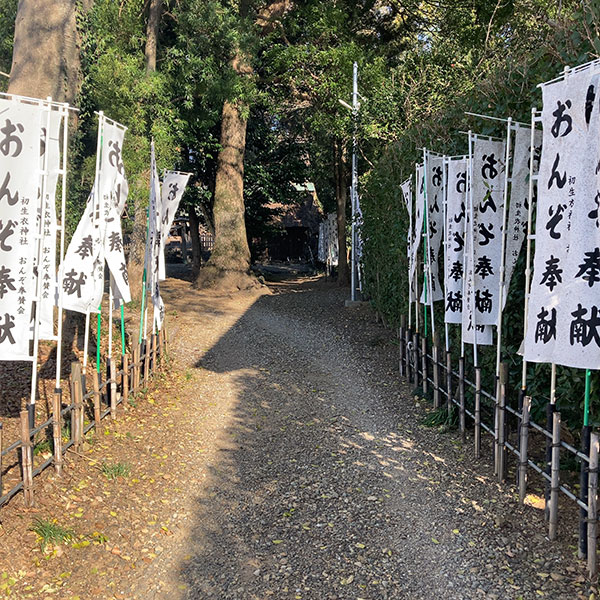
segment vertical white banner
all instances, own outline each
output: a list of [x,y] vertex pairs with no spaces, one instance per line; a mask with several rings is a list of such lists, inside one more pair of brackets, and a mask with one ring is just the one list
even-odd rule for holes
[[337,213],[330,213],[328,216],[328,226],[327,230],[328,234],[327,251],[327,258],[329,266],[337,266],[339,257],[339,244],[337,230]]
[[[529,166],[531,146],[531,128],[519,126],[516,131],[512,166],[510,200],[507,228],[505,263],[505,282],[503,304],[505,304],[514,270],[527,230],[528,199],[530,170]],[[534,131],[534,160],[532,172],[535,176],[538,172],[542,138],[542,131]]]
[[413,241],[411,246],[410,275],[410,279],[418,289],[416,278],[416,273],[418,262],[418,252],[423,234],[424,204],[425,202],[424,191],[424,169],[422,164],[416,166],[416,185],[415,216],[413,224]]
[[401,184],[401,193],[408,213],[409,221],[407,232],[407,256],[409,280],[409,302],[414,302],[415,291],[414,280],[410,278],[410,274],[412,271],[412,267],[411,263],[412,257],[413,231],[412,232],[413,212],[413,203],[412,196],[413,192],[412,187],[412,177],[409,178]]
[[163,281],[166,277],[165,260],[164,254],[167,238],[182,197],[185,190],[191,174],[167,170],[164,175],[161,196],[160,242],[159,269],[159,279]]
[[475,322],[479,325],[493,325],[497,323],[500,303],[499,288],[502,246],[502,230],[505,159],[505,142],[474,136],[472,166],[472,191],[474,220],[473,225],[473,261]]
[[544,86],[542,119],[543,129],[543,142],[538,183],[535,254],[523,358],[530,362],[549,362],[572,367],[600,369],[600,170],[598,166],[600,155],[600,115],[597,99],[600,93],[600,74],[588,68],[568,74],[566,79]]
[[[427,287],[427,304],[444,299],[444,294],[439,281],[439,253],[442,241],[444,224],[443,211],[444,192],[443,185],[443,172],[444,164],[443,157],[429,154],[426,162],[425,185],[425,197],[427,208],[426,230],[427,238],[427,256],[429,271],[429,275]],[[421,296],[421,303],[425,303],[425,289]]]
[[34,265],[36,242],[35,237],[39,206],[38,193],[39,187],[40,135],[43,117],[47,114],[41,106],[0,98],[0,360],[31,360],[30,342],[32,338],[31,327],[31,314],[35,293]]
[[45,188],[45,199],[44,214],[39,216],[43,219],[42,236],[41,267],[39,269],[41,284],[40,304],[38,308],[39,322],[39,339],[48,340],[55,340],[56,336],[54,332],[54,308],[58,301],[56,251],[57,229],[56,202],[56,191],[60,171],[61,145],[60,134],[63,121],[63,112],[56,109],[50,111],[50,123],[49,132],[46,131],[48,121],[42,124],[41,136],[42,144],[40,160],[41,169],[46,164],[47,170]]
[[106,227],[104,235],[104,255],[112,278],[113,294],[120,302],[127,303],[131,300],[127,268],[125,258],[121,222],[121,218],[128,192],[128,188],[122,156],[125,128],[111,120],[104,119],[99,189],[101,195],[106,223]]
[[467,176],[468,158],[448,160],[446,221],[445,276],[445,323],[462,323],[463,301],[464,255],[467,191]]

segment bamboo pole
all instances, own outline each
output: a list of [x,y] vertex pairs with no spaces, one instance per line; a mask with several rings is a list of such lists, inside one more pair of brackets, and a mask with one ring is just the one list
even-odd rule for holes
[[[545,449],[545,472],[550,478],[551,474],[552,452],[552,439],[545,435],[546,444]],[[549,403],[546,407],[546,430],[551,433],[553,430],[554,413],[556,412],[556,405],[553,403]],[[545,517],[547,521],[549,518],[549,513],[551,489],[551,483],[548,478],[545,478],[545,500],[546,502]]]
[[560,475],[560,467],[559,463],[560,457],[560,428],[561,418],[559,412],[553,412],[552,440],[551,478],[550,498],[549,521],[549,540],[555,540],[557,536],[558,518],[558,499]]
[[414,381],[412,359],[412,345],[411,341],[413,337],[412,329],[408,328],[405,332],[405,351],[407,375],[407,379],[410,384]]
[[502,362],[500,366],[499,379],[498,414],[498,434],[496,448],[496,460],[498,481],[503,482],[505,475],[505,460],[506,456],[505,451],[505,413],[506,391],[507,367],[506,363]]
[[446,350],[446,383],[447,399],[448,419],[450,423],[450,420],[453,408],[452,403],[452,359],[450,350]]
[[32,443],[30,435],[29,418],[29,410],[24,410],[20,412],[21,453],[22,467],[22,475],[24,499],[24,503],[26,507],[33,507],[34,503],[33,492],[33,472],[32,449]]
[[129,390],[129,362],[127,353],[122,353],[122,400],[123,408],[126,412],[127,408]]
[[57,476],[62,476],[62,467],[63,463],[62,452],[62,417],[61,413],[62,407],[62,388],[56,388],[52,400],[52,418],[53,440],[53,457],[55,472]]
[[150,368],[150,343],[147,336],[143,339],[144,362],[144,366],[143,379],[145,386],[149,380]]
[[592,580],[597,576],[597,559],[596,555],[597,537],[597,503],[598,481],[598,468],[599,438],[596,433],[592,433],[591,438],[589,460],[588,495],[588,514],[587,543],[587,558],[589,575]]
[[94,417],[94,424],[96,432],[98,432],[100,428],[101,422],[101,406],[100,383],[100,373],[94,369],[92,372],[93,395]]
[[475,368],[475,406],[474,413],[475,417],[474,430],[475,458],[480,458],[481,442],[481,368],[477,365]]
[[432,350],[433,368],[433,385],[434,389],[433,394],[433,405],[436,410],[440,407],[440,396],[439,373],[439,334],[436,330],[433,335],[433,346]]
[[139,386],[140,376],[139,378],[140,360],[140,344],[135,344],[133,351],[133,392],[137,393]]
[[427,339],[425,334],[421,339],[421,351],[422,373],[422,386],[423,396],[426,396],[428,392],[428,384],[427,353]]
[[111,420],[115,420],[117,415],[117,401],[116,378],[116,371],[114,362],[112,359],[108,359],[107,362],[109,381],[110,379],[110,412]]
[[151,337],[151,354],[152,368],[152,372],[155,372],[157,368],[157,364],[156,360],[157,354],[157,334],[153,333]]
[[419,359],[420,343],[419,339],[420,337],[418,332],[415,332],[413,340],[413,357],[414,373],[415,377],[414,378],[415,386],[419,386],[419,366],[420,364]]
[[462,442],[464,443],[466,439],[465,398],[465,360],[464,355],[459,358],[459,429]]
[[523,504],[525,499],[527,483],[528,447],[529,422],[530,414],[531,398],[530,396],[526,396],[523,401],[521,416],[520,436],[519,457],[518,482],[519,492],[519,500],[520,504]]

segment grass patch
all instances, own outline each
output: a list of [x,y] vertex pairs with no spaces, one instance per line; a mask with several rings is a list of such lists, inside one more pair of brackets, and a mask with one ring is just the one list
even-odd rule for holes
[[128,477],[130,473],[130,466],[126,463],[118,462],[113,464],[103,463],[101,467],[102,473],[110,480],[114,480],[118,477]]
[[51,521],[44,519],[36,518],[30,529],[39,536],[42,550],[44,551],[48,545],[56,545],[70,542],[74,537],[74,532],[67,528],[58,525],[55,520]]
[[34,456],[45,453],[52,452],[53,445],[50,440],[46,439],[39,442],[34,446],[33,451]]
[[422,421],[422,424],[427,427],[436,427],[441,428],[446,431],[456,428],[458,424],[457,413],[454,407],[452,407],[449,415],[447,406],[443,406],[439,408],[428,412],[428,413]]

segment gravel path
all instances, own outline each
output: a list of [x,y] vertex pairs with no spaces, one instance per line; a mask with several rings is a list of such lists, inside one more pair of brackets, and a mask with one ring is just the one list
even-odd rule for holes
[[[490,464],[473,460],[471,445],[462,446],[454,433],[443,434],[419,425],[425,414],[397,374],[396,351],[389,332],[375,324],[367,307],[343,309],[344,292],[315,278],[271,284],[271,294],[221,300],[200,297],[193,302],[176,286],[167,291],[167,307],[178,310],[173,348],[176,362],[194,378],[187,428],[179,433],[187,439],[189,468],[205,483],[189,485],[177,510],[185,515],[177,533],[143,578],[140,597],[155,599],[355,599],[587,598],[591,590],[581,575],[584,567],[573,558],[572,531],[563,531],[560,543],[548,543],[541,510],[517,507],[513,489],[492,482]],[[189,450],[190,439],[200,450]]]

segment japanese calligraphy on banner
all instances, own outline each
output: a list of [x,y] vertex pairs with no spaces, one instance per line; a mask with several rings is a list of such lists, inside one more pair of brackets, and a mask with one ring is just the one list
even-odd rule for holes
[[0,98],[0,341],[0,360],[31,360],[30,348],[31,332],[31,311],[35,293],[34,265],[36,222],[38,216],[38,196],[39,176],[36,168],[39,164],[40,148],[40,135],[43,117],[47,114],[41,106]]
[[476,298],[475,293],[475,281],[474,262],[473,241],[470,232],[471,212],[469,198],[469,194],[467,194],[467,198],[464,247],[463,266],[464,275],[463,286],[463,308],[461,326],[461,334],[463,342],[472,344],[483,345],[492,345],[492,341],[493,333],[491,325],[485,325],[477,323],[475,309]]
[[45,194],[44,205],[39,207],[41,217],[43,221],[42,232],[41,264],[39,268],[40,284],[40,301],[37,309],[39,317],[39,339],[48,340],[57,339],[54,330],[54,307],[58,302],[56,251],[57,225],[56,210],[56,192],[60,167],[60,133],[63,120],[63,111],[49,110],[49,135],[46,130],[48,123],[48,113],[43,117],[40,165],[41,169],[46,169],[44,190]]
[[[416,166],[416,191],[415,218],[413,224],[413,241],[411,245],[411,255],[409,263],[410,267],[410,280],[416,288],[415,274],[417,267],[417,258],[422,236],[423,228],[424,206],[424,173],[423,164]],[[416,299],[415,295],[412,299]]]
[[468,158],[448,160],[447,183],[447,199],[445,233],[445,283],[444,288],[446,297],[445,302],[445,323],[462,323],[463,302],[464,254],[467,190],[467,178]]
[[[426,161],[425,197],[427,208],[426,230],[427,240],[427,255],[429,275],[427,286],[427,303],[431,304],[436,301],[443,300],[444,296],[439,280],[439,252],[443,235],[443,228],[444,224],[443,213],[444,192],[443,185],[444,181],[443,177],[444,159],[440,156],[429,155]],[[425,289],[421,296],[421,303],[425,303]]]
[[88,198],[84,211],[65,254],[59,273],[59,279],[63,294],[63,308],[81,313],[97,312],[102,298],[104,279],[104,262],[102,236],[104,231],[102,205],[99,201],[94,187]]
[[128,303],[131,299],[127,269],[124,251],[121,223],[121,219],[128,193],[128,188],[122,156],[125,128],[112,121],[105,119],[102,114],[100,118],[99,129],[103,134],[102,150],[99,179],[99,188],[106,225],[103,239],[104,243],[103,253],[111,275],[111,284],[114,296],[119,299],[119,303]]
[[164,253],[167,238],[180,202],[191,174],[172,171],[165,171],[162,188],[161,201],[161,245],[159,259],[159,279],[164,280],[166,276]]
[[594,369],[600,369],[600,177],[597,166],[600,155],[600,116],[598,102],[593,102],[600,92],[600,76],[589,68],[568,75],[566,79],[543,87],[543,141],[538,184],[535,257],[528,311],[528,323],[524,347],[524,359],[533,362],[551,362],[565,366]]
[[505,161],[505,142],[474,136],[473,148],[471,185],[473,220],[473,260],[475,320],[478,325],[491,325],[497,323],[500,302],[499,291],[502,245],[503,205]]
[[[412,226],[413,215],[412,198],[412,178],[409,178],[401,184],[401,190],[403,198],[409,217],[409,224],[407,238],[407,259],[409,268],[408,269],[410,274],[412,271],[412,267],[411,263],[412,257],[412,244],[414,244]],[[413,302],[416,296],[414,279],[409,277],[409,302]]]
[[[514,151],[512,164],[510,202],[506,238],[505,271],[505,280],[503,306],[505,305],[512,276],[527,230],[528,200],[530,171],[529,166],[531,151],[531,129],[519,126],[516,131]],[[538,170],[541,151],[542,134],[539,130],[534,132],[534,150],[533,175],[537,174]]]

